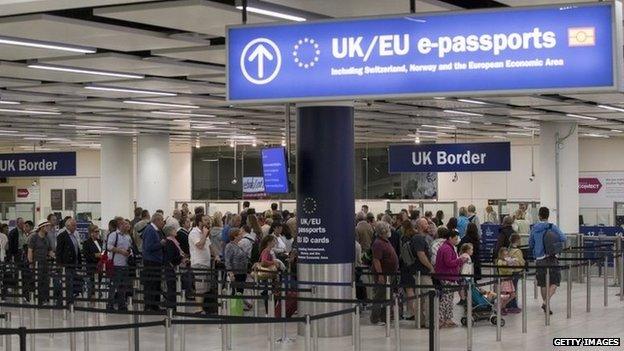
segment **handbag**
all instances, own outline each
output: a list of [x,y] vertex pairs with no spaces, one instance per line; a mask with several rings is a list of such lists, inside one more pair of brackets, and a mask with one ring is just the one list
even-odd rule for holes
[[[112,257],[109,258],[108,249],[106,249],[100,258],[98,262],[97,267],[99,273],[104,273],[109,278],[113,276],[114,268],[114,261],[115,253],[112,254]],[[116,234],[116,238],[113,247],[117,247],[119,236],[120,235]]]
[[244,312],[244,304],[243,299],[239,297],[240,298],[235,298],[229,299],[230,313],[231,316],[243,316]]
[[259,263],[255,263],[252,268],[252,276],[253,276],[258,280],[272,280],[276,278],[277,276],[276,271],[277,273],[277,268],[275,265],[270,267],[264,267]]

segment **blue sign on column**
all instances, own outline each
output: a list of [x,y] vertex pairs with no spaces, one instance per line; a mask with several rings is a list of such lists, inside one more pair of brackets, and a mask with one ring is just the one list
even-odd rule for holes
[[614,91],[620,86],[622,11],[620,3],[615,2],[518,8],[509,8],[429,14],[413,14],[389,17],[332,20],[299,23],[232,26],[227,30],[227,77],[228,101],[276,101],[337,100],[353,98],[459,95],[473,95],[499,93],[583,91],[591,90]]
[[389,147],[388,163],[389,173],[414,172],[457,172],[480,171],[510,171],[510,142],[495,142],[493,143],[430,144],[393,145]]
[[76,152],[56,152],[54,153],[29,153],[7,154],[0,154],[0,177],[21,177],[44,176],[76,176]]

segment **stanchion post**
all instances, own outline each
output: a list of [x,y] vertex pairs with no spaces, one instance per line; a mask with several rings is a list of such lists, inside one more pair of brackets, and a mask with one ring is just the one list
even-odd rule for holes
[[[128,350],[134,351],[138,351],[140,350],[134,349],[134,332],[135,328],[128,328]],[[129,296],[127,305],[128,307],[129,311],[133,311],[133,298]],[[128,314],[129,323],[132,324],[134,319],[134,315],[132,314]]]
[[[12,335],[8,333],[5,337],[5,350],[8,351],[12,351]],[[11,328],[12,326],[11,316],[11,312],[6,312],[5,317],[5,322],[6,328]]]
[[[225,326],[226,334],[227,346],[227,350],[232,350],[232,325],[230,324],[226,324]],[[225,306],[225,312],[227,316],[231,316],[231,308],[232,306],[231,301],[233,300],[226,300],[228,301]],[[230,283],[227,283],[229,288],[225,291],[229,290],[233,292],[233,288],[234,289]]]
[[619,239],[620,244],[619,253],[619,284],[620,291],[619,293],[620,301],[624,301],[624,245],[622,245],[622,237],[620,234]]
[[[68,300],[66,284],[66,277],[67,279],[66,273],[66,269],[64,266],[62,269],[61,284],[61,288],[62,294],[61,292],[62,300],[62,304],[64,307]],[[67,320],[68,318],[68,311],[67,309],[63,309],[63,320]]]
[[521,297],[522,309],[522,333],[525,334],[527,333],[527,303],[526,305],[527,293],[526,291],[527,287],[526,281],[527,277],[526,274],[526,270],[522,270],[522,293]]
[[433,304],[434,316],[433,314],[434,321],[433,326],[434,324],[434,349],[435,351],[439,351],[440,349],[440,341],[439,336],[440,332],[439,317],[439,302],[440,302],[438,294],[434,293],[433,298]]
[[304,341],[305,347],[305,351],[311,351],[311,330],[310,317],[309,315],[305,315],[305,321],[306,319],[305,326],[305,343]]
[[608,305],[608,276],[607,272],[608,264],[608,255],[605,254],[604,263],[604,269],[603,278],[604,284],[603,282],[604,298],[604,306],[607,307]]
[[[50,327],[53,328],[55,327],[55,319],[56,311],[53,307],[49,309],[50,313]],[[54,278],[54,274],[52,274],[51,277],[53,279],[49,279],[49,292],[53,292],[54,290],[54,281],[53,283]],[[54,334],[50,332],[49,336],[50,340],[54,338]],[[51,300],[49,295],[48,297],[49,301],[53,301]],[[50,272],[54,272],[54,270],[50,270]]]
[[172,315],[172,311],[171,309],[167,309],[167,314],[165,318],[165,351],[173,351],[172,345],[173,343],[173,336],[171,330],[172,326],[171,323]]
[[435,327],[437,323],[437,318],[436,311],[434,311],[435,307],[435,303],[434,299],[435,295],[435,290],[430,290],[428,293],[428,314],[429,322],[428,326],[429,332],[429,351],[435,351]]
[[[75,315],[74,304],[73,302],[69,304],[69,314],[70,324],[72,328],[76,328],[76,322]],[[76,341],[76,333],[71,331],[70,336],[70,350],[72,351],[76,351],[76,346],[77,348]]]
[[538,298],[538,291],[537,282],[537,278],[533,279],[533,287],[534,289],[533,288],[534,295],[533,293],[534,297],[534,300],[537,300]]
[[[23,278],[22,269],[18,269],[18,280],[17,284],[19,288],[20,294],[19,292],[20,299],[19,297],[19,302],[21,305],[25,303],[24,290],[24,282]],[[19,316],[19,325],[20,327],[24,327],[24,314],[23,307],[20,306],[18,310]]]
[[[253,293],[254,297],[256,297],[260,296],[259,291],[259,286],[257,276],[256,274],[252,274],[254,282],[254,288]],[[256,298],[255,298],[253,304],[254,302],[254,317],[258,317],[259,305],[260,299]]]
[[[287,280],[283,279],[283,287],[282,298],[280,302],[281,309],[280,314],[281,314],[280,318],[286,318],[286,308],[287,286],[286,281]],[[282,339],[281,337],[282,342],[287,342],[287,323],[284,321],[282,324]]]
[[[34,308],[30,308],[30,328],[35,330],[36,326],[36,309]],[[34,334],[30,334],[30,339],[29,337],[30,345],[30,350],[35,351],[36,345],[35,334],[33,333]],[[35,294],[34,292],[30,292],[30,301],[35,301]]]
[[496,303],[496,341],[501,341],[502,337],[501,324],[501,279],[499,276],[497,279],[496,292],[497,296]]
[[[183,300],[182,295],[183,289],[182,289],[180,269],[178,266],[177,269],[176,291],[180,293],[176,295],[176,299],[178,303],[178,306],[181,306],[182,312],[186,312],[186,306],[182,304]],[[185,351],[186,344],[186,340],[185,324],[182,324],[177,327],[179,335],[179,341],[180,345],[179,347],[180,351]],[[180,319],[184,319],[184,317],[179,317]],[[139,351],[138,349],[134,351]]]
[[[269,347],[269,351],[273,351],[275,347],[275,324],[273,323],[268,323],[269,329],[268,337]],[[273,293],[269,291],[269,303],[268,310],[270,319],[271,318],[275,317],[275,298]]]
[[[579,241],[578,239],[579,250],[577,254],[577,256],[579,259],[583,257],[584,247],[584,235],[579,233],[578,237]],[[578,270],[578,274],[577,278],[579,283],[583,283],[584,266],[580,264],[577,268]]]
[[[319,341],[319,324],[318,319],[315,319],[312,323],[312,331],[313,335],[312,338],[313,345],[312,346],[313,350],[318,351]],[[314,298],[318,298],[318,287],[313,285],[312,290],[313,296]],[[316,316],[317,314],[317,304],[315,301],[313,304],[312,302],[313,315]]]
[[[227,332],[225,324],[221,324],[220,326],[221,336],[221,350],[223,351],[227,351]],[[226,303],[227,305],[227,301],[225,298],[222,303],[224,307],[225,305]],[[221,310],[224,308],[220,305],[218,308]],[[223,313],[218,313],[221,314]]]
[[398,294],[394,294],[394,317],[395,337],[396,341],[395,346],[396,351],[401,351],[401,343],[400,326],[399,305],[399,298]]
[[[89,351],[90,344],[89,339],[89,332],[86,332],[86,330],[83,334],[83,347],[84,351]],[[83,313],[84,321],[84,325],[85,327],[89,327],[89,321],[88,312],[84,311]],[[135,350],[133,351],[137,351],[139,350]]]
[[548,326],[550,325],[550,267],[546,267],[545,284],[545,325]]
[[567,288],[566,309],[566,315],[567,319],[571,319],[572,309],[571,301],[572,297],[572,265],[570,261],[568,261],[567,278],[567,284],[566,288]]
[[421,324],[421,296],[420,298],[421,291],[420,287],[421,283],[421,272],[419,271],[418,270],[416,278],[416,282],[417,286],[415,291],[416,297],[414,302],[412,303],[415,303],[415,318],[416,329],[419,329]]
[[472,280],[469,280],[467,285],[466,302],[466,314],[467,340],[467,350],[472,351],[472,342],[473,344],[472,335],[473,332],[472,327],[472,307],[473,303],[472,298]]
[[19,334],[19,345],[20,351],[26,351],[26,338],[27,332],[26,334],[26,329],[24,326],[20,326],[18,336]]
[[[390,305],[386,303],[385,310],[385,316],[386,316],[385,320],[386,324],[385,328],[386,332],[386,337],[389,338],[390,336],[390,332],[391,314]],[[386,301],[389,301],[391,298],[391,294],[390,279],[387,275],[385,280],[386,286]]]
[[586,295],[586,312],[590,313],[591,309],[591,273],[590,275],[591,267],[591,260],[587,260],[586,277],[586,290],[587,288]]
[[[356,317],[355,312],[352,316],[352,344],[355,349],[356,335]],[[354,279],[351,286],[352,290],[352,300],[356,300],[357,299],[356,288],[356,283]],[[357,305],[357,302],[356,304],[353,305]]]
[[356,303],[355,310],[355,337],[355,342],[354,347],[355,345],[355,351],[360,351],[361,349],[361,336],[360,315],[360,305]]

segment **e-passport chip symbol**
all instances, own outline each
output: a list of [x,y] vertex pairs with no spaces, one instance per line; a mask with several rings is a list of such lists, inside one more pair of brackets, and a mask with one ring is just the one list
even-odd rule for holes
[[568,46],[572,47],[595,46],[596,42],[595,37],[595,27],[573,27],[568,29]]

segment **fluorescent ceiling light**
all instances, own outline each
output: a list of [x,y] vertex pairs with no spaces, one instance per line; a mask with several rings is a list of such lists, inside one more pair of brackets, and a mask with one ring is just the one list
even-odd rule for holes
[[222,125],[229,125],[230,123],[231,122],[217,121],[211,121],[195,120],[175,119],[174,118],[173,122],[178,123],[182,123],[201,124]]
[[146,105],[159,106],[169,107],[188,108],[195,109],[199,108],[199,106],[193,105],[189,105],[170,103],[164,103],[148,101],[136,100],[124,100],[123,103],[132,104]]
[[21,39],[22,38],[14,38],[10,37],[0,36],[0,44],[4,44],[21,46],[37,48],[64,51],[80,53],[95,53],[97,49],[69,45],[49,43],[41,41]]
[[198,117],[216,117],[215,115],[209,114],[186,113],[182,112],[178,112],[158,111],[154,111],[150,112],[153,114],[166,115],[179,116]]
[[605,138],[610,138],[608,137],[610,136],[606,135],[591,133],[587,133],[583,134],[580,135],[590,137]]
[[467,112],[462,111],[450,110],[443,110],[443,112],[453,114],[471,116],[483,116],[483,114]]
[[1,108],[0,108],[0,112],[16,113],[31,114],[52,115],[59,115],[62,113],[49,111],[31,110],[7,109]]
[[450,120],[451,122],[465,124],[470,124],[470,122],[469,121],[461,120]]
[[86,86],[83,88],[90,90],[106,91],[119,92],[133,93],[140,94],[154,95],[165,96],[177,96],[177,94],[175,93],[163,92],[159,91],[145,90],[137,89],[121,88],[102,86],[96,86],[90,85],[92,86]]
[[193,129],[214,129],[215,127],[211,125],[194,125],[189,128]]
[[90,125],[86,125],[66,124],[59,124],[60,127],[66,127],[80,129],[109,129],[114,130],[118,129],[118,127],[100,126]]
[[484,105],[488,104],[488,103],[480,101],[468,99],[458,99],[457,101],[466,103],[475,104]]
[[105,133],[112,134],[136,134],[136,132],[134,131],[114,130],[106,130],[96,129],[98,130],[93,129],[91,130],[86,130],[86,133],[99,134],[107,134]]
[[13,101],[1,100],[0,99],[0,104],[18,105],[21,103],[19,102]]
[[433,99],[438,100],[444,100],[447,98],[443,97],[433,97]]
[[504,136],[494,135],[493,138],[500,139],[508,139]]
[[135,78],[140,79],[144,78],[144,75],[131,74],[115,72],[107,71],[86,69],[80,68],[61,66],[58,65],[42,64],[37,63],[28,65],[29,68],[33,68],[40,69],[66,72],[87,74],[107,76],[125,78]]
[[250,140],[256,139],[254,138],[256,137],[245,135],[220,135],[216,137],[218,138],[231,139]]
[[623,133],[624,131],[616,129],[611,129],[611,132]]
[[597,120],[597,118],[595,117],[586,116],[582,115],[572,114],[566,114],[566,116],[576,118],[590,120]]
[[624,112],[624,108],[620,108],[612,106],[606,105],[598,105],[597,107],[614,111],[623,112]]
[[507,132],[508,135],[525,136],[530,136],[532,135],[524,133],[516,132]]
[[442,129],[456,129],[456,127],[454,126],[446,126],[428,125],[421,125],[421,127],[429,128]]
[[[265,9],[263,9],[251,6],[247,6],[247,11],[250,12],[269,16],[288,20],[300,22],[306,21],[306,18],[301,17],[283,13]],[[236,9],[243,10],[243,6],[236,6]]]

